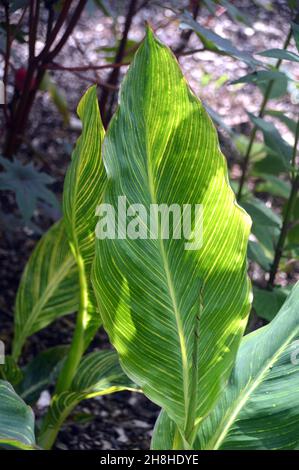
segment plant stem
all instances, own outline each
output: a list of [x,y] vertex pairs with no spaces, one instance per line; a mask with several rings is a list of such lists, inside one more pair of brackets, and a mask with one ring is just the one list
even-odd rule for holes
[[80,296],[79,309],[77,316],[76,326],[70,349],[67,358],[61,371],[57,383],[55,393],[58,394],[70,389],[73,379],[84,352],[84,335],[86,320],[88,313],[88,289],[84,263],[82,257],[79,255],[76,256],[79,275]]
[[9,118],[8,114],[7,101],[7,94],[8,72],[9,66],[11,47],[11,42],[10,25],[9,4],[8,4],[6,5],[5,6],[5,12],[6,34],[6,48],[4,60],[5,61],[4,70],[3,80],[4,90],[4,112],[6,123],[7,125]]
[[[80,254],[75,254],[78,268],[80,293],[79,310],[77,316],[76,326],[69,352],[59,375],[55,390],[55,396],[71,389],[72,382],[84,352],[85,347],[84,340],[84,335],[86,322],[86,318],[88,313],[88,289],[84,263]],[[39,439],[39,445],[45,449],[51,449],[55,441],[61,427],[61,426],[74,407],[71,407],[64,410],[57,421],[54,427],[48,425],[48,419],[50,422],[49,411],[44,418]]]
[[[247,176],[251,153],[253,146],[257,130],[257,126],[254,126],[251,132],[249,142],[247,148],[241,167],[241,176],[238,190],[237,195],[237,200],[240,201]],[[258,117],[262,119],[265,113],[266,106],[270,98],[272,90],[274,84],[274,80],[270,80],[267,86],[261,106]],[[291,27],[283,46],[283,50],[286,50],[290,42],[292,35],[292,29]],[[279,69],[283,59],[279,59],[276,63],[274,69],[277,70]]]
[[[174,54],[178,56],[180,55],[184,55],[183,52],[188,44],[190,38],[193,32],[192,28],[187,30],[183,30],[181,33],[181,40],[179,45],[175,50]],[[193,19],[196,20],[199,13],[201,0],[198,0],[194,2],[190,2],[190,8]]]
[[287,204],[282,225],[281,230],[275,251],[274,259],[273,263],[271,267],[269,279],[268,284],[268,288],[272,288],[274,285],[276,274],[278,270],[279,264],[283,251],[288,231],[290,221],[298,193],[299,187],[299,172],[295,170],[296,156],[299,137],[299,119],[298,119],[296,128],[295,139],[293,150],[292,159],[292,183],[291,192]]

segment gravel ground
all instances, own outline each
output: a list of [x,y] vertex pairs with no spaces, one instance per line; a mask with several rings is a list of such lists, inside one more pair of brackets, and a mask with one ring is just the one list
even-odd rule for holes
[[[152,431],[158,412],[157,407],[140,394],[120,393],[82,403],[64,426],[56,444],[56,449],[148,449]],[[17,156],[24,161],[33,161],[35,165],[55,178],[54,190],[60,198],[65,173],[70,157],[70,149],[78,135],[78,124],[75,114],[76,103],[87,87],[96,79],[105,80],[105,73],[86,73],[83,78],[67,73],[56,72],[52,75],[65,92],[72,117],[70,126],[64,127],[60,116],[47,95],[41,93],[37,99],[32,112],[27,135],[29,144],[23,144]],[[191,56],[180,57],[179,61],[192,88],[204,101],[221,115],[225,123],[237,130],[249,131],[247,111],[256,112],[261,101],[261,96],[257,89],[249,85],[237,89],[228,82],[245,74],[248,70],[247,65],[205,51]],[[225,14],[215,18],[207,13],[199,15],[201,23],[230,39],[236,44],[251,52],[281,46],[288,31],[290,18],[285,2],[276,0],[274,12],[258,8],[253,1],[235,1],[236,5],[243,9],[252,19],[252,27],[236,24]],[[0,249],[0,285],[1,337],[7,345],[11,342],[14,297],[23,268],[39,236],[19,226],[12,220],[13,231],[0,229],[2,237]],[[91,16],[85,14],[57,61],[64,65],[85,65],[89,63],[102,63],[101,54],[98,49],[104,46],[110,46],[113,39],[113,21],[97,12]],[[174,19],[171,9],[162,10],[150,1],[150,6],[135,17],[129,39],[140,41],[144,34],[144,22],[149,19],[160,39],[174,48],[179,42],[178,21]],[[24,362],[49,346],[69,342],[73,326],[73,316],[61,320],[33,337],[26,346],[23,357]],[[58,214],[47,213],[42,205],[36,213],[36,221],[43,230],[47,229]],[[277,109],[288,111],[290,118],[295,114],[296,96],[275,101]],[[17,213],[13,197],[10,193],[1,196],[3,210],[12,215]],[[105,333],[100,331],[91,348],[97,348],[108,344]],[[299,79],[299,72],[290,61],[283,66]],[[200,44],[195,35],[190,38],[189,48],[199,48]],[[24,50],[21,46],[15,61],[21,65],[24,58]],[[45,409],[36,409],[38,417],[44,413]],[[234,175],[238,176],[237,164],[232,170]],[[125,18],[120,15],[118,23],[123,24]],[[224,144],[224,154],[230,150]],[[289,138],[287,131],[283,128],[285,137]],[[207,76],[213,77],[209,82]],[[185,2],[174,2],[181,5]]]

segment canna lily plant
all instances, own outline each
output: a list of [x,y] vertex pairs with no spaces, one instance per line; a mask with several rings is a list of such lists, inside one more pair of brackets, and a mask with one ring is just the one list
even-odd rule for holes
[[[32,404],[48,383],[49,376],[57,380],[51,404],[37,434],[37,446],[48,449],[52,446],[65,419],[82,399],[126,389],[140,391],[162,408],[152,438],[152,449],[295,449],[299,444],[299,362],[296,357],[299,333],[299,285],[295,286],[275,319],[267,326],[244,337],[252,296],[247,271],[246,252],[251,223],[249,216],[237,203],[229,183],[225,159],[220,150],[216,131],[202,104],[189,88],[172,53],[148,29],[146,37],[138,50],[121,87],[119,105],[105,136],[99,113],[95,88],[89,89],[79,104],[79,115],[83,123],[83,131],[75,149],[66,178],[63,197],[63,218],[44,235],[28,262],[17,294],[15,332],[12,357],[2,372],[5,380],[0,383],[0,444],[27,448],[36,446],[33,414],[26,404]],[[164,228],[158,218],[157,237],[152,237],[151,228],[143,227],[143,236],[95,238],[97,205],[103,203],[117,211],[119,197],[125,197],[128,204],[135,209],[135,227],[138,232],[144,221],[138,213],[141,205],[149,211],[152,205],[202,205],[201,225],[203,229],[202,245],[195,250],[186,250],[184,238],[164,238]],[[77,321],[71,345],[46,351],[21,371],[22,377],[16,380],[16,366],[26,339],[59,317],[77,310]],[[115,350],[86,352],[101,322]],[[196,221],[193,217],[191,233],[196,233]],[[15,390],[6,382],[15,380]],[[174,228],[174,220],[169,220],[170,227]],[[117,218],[116,229],[121,229]]]

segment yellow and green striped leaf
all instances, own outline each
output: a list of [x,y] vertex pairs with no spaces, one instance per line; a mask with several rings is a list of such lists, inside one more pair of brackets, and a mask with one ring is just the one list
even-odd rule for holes
[[21,449],[27,449],[31,448],[35,445],[34,426],[34,416],[30,407],[26,405],[24,401],[16,394],[12,386],[7,381],[0,380],[0,446],[11,447],[15,447]]
[[51,227],[49,231],[41,238],[31,256],[24,270],[18,290],[16,299],[15,312],[15,333],[13,347],[13,357],[17,359],[26,340],[30,336],[48,325],[56,319],[62,316],[76,311],[78,306],[78,276],[75,261],[68,244],[63,221],[60,221]]
[[[198,425],[211,409],[229,376],[246,323],[250,305],[250,287],[246,272],[246,251],[251,222],[246,212],[237,205],[228,181],[226,161],[220,151],[216,130],[203,106],[190,90],[171,51],[149,32],[138,51],[121,88],[119,107],[111,122],[104,141],[103,157],[108,179],[104,202],[111,205],[117,213],[118,196],[126,196],[127,204],[143,204],[149,215],[151,204],[203,205],[203,245],[195,251],[186,251],[184,239],[163,239],[160,226],[158,239],[151,239],[149,228],[144,239],[123,238],[96,240],[96,253],[93,274],[93,283],[105,329],[119,354],[121,363],[128,376],[138,384],[150,399],[165,409],[185,437],[194,425]],[[116,232],[119,227],[116,217]]]
[[[299,444],[299,290],[298,282],[279,312],[272,322],[266,326],[244,337],[237,355],[235,366],[229,381],[218,403],[199,428],[198,438],[194,448],[204,450],[287,450],[298,448]],[[170,449],[175,438],[174,424],[168,417],[166,413],[162,411],[157,421],[152,441],[152,449]]]
[[[70,390],[58,394],[53,397],[47,417],[44,421],[39,440],[41,447],[46,442],[47,446],[51,446],[56,436],[55,430],[59,430],[62,424],[75,407],[83,400],[113,393],[125,390],[137,390],[136,385],[132,383],[124,373],[120,367],[118,357],[115,351],[102,350],[91,353],[83,357],[72,383]],[[53,433],[53,439],[50,437]]]
[[88,310],[86,317],[83,321],[85,325],[85,342],[87,346],[100,324],[100,317],[95,308],[95,303],[90,280],[90,274],[94,251],[95,230],[96,222],[95,211],[102,198],[106,182],[106,176],[101,156],[102,142],[104,135],[104,129],[101,121],[95,85],[85,93],[79,104],[77,111],[83,125],[83,129],[72,155],[72,160],[67,172],[64,185],[63,200],[63,211],[67,235],[81,275],[81,286],[84,290],[83,295],[87,296]]

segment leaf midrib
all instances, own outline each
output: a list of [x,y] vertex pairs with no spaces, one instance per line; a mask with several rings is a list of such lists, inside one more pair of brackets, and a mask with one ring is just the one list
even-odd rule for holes
[[[254,390],[260,385],[267,374],[271,369],[292,340],[298,335],[299,331],[299,325],[288,337],[286,340],[273,356],[259,372],[256,377],[254,381],[249,381],[247,385],[239,396],[238,400],[235,400],[229,410],[225,415],[219,426],[220,430],[213,439],[209,441],[205,448],[205,449],[218,450],[228,433],[235,420],[242,409],[246,404]],[[237,403],[237,406],[234,405]]]
[[[189,406],[189,385],[190,383],[187,351],[181,318],[181,314],[177,304],[176,296],[173,282],[166,252],[161,235],[161,228],[158,216],[159,250],[162,258],[164,271],[165,272],[168,290],[172,304],[176,322],[178,333],[181,352],[182,365],[183,381],[184,404],[185,414],[185,420],[186,422]],[[151,161],[150,161],[148,149],[146,147],[146,159],[147,165],[148,185],[150,194],[151,204],[157,204]]]
[[42,309],[49,299],[55,290],[56,286],[60,283],[61,280],[65,278],[67,274],[75,263],[74,257],[70,254],[65,260],[61,266],[61,268],[57,270],[53,277],[51,279],[39,300],[35,305],[31,313],[27,318],[22,330],[22,334],[20,335],[16,344],[22,344],[24,340],[27,336],[31,330],[32,326]]

